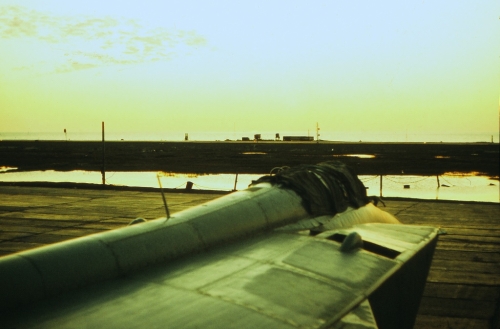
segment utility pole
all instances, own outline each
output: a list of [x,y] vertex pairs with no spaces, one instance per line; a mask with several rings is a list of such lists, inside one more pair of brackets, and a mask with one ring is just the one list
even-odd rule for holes
[[105,185],[105,135],[104,124],[104,120],[102,123],[102,168],[101,172],[102,176],[102,185]]
[[320,129],[317,121],[316,126],[316,140],[318,144],[319,142],[319,135],[320,137],[319,131]]

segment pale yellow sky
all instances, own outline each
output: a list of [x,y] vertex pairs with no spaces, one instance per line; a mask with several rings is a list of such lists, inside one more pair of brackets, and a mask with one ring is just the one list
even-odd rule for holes
[[70,1],[0,0],[0,132],[54,132],[66,128],[72,131],[92,131],[104,120],[110,128],[119,131],[305,131],[319,122],[323,131],[345,132],[368,131],[375,133],[397,132],[498,134],[499,126],[500,55],[499,2],[495,1],[363,1],[219,1],[203,3],[196,1],[96,1]]

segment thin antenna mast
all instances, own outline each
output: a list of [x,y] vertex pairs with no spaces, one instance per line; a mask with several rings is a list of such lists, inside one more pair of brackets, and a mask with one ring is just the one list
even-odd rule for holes
[[164,206],[166,213],[166,219],[165,223],[170,217],[170,213],[167,204],[166,200],[162,186],[161,182],[160,175],[161,174],[157,173],[157,177],[160,189],[162,196]]

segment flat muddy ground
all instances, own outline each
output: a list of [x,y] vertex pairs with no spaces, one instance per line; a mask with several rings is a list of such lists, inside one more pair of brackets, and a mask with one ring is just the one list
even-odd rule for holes
[[341,161],[353,167],[358,175],[396,175],[400,174],[413,175],[439,175],[449,172],[474,172],[495,177],[499,176],[499,145],[491,143],[360,143],[324,142],[252,142],[198,142],[192,141],[170,142],[112,141],[104,143],[104,158],[103,154],[103,143],[96,141],[0,141],[0,166],[15,167],[22,171],[41,170],[79,170],[100,171],[104,165],[106,171],[162,171],[184,173],[235,173],[268,174],[273,167],[294,166],[302,164],[316,164],[320,162],[335,160]]

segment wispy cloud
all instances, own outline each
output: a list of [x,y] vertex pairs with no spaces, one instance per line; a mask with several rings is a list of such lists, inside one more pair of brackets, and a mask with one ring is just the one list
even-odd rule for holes
[[98,67],[104,65],[121,65],[141,63],[151,61],[169,60],[175,56],[177,46],[196,47],[208,44],[205,38],[194,31],[170,30],[163,28],[147,29],[134,20],[119,19],[110,17],[89,17],[79,16],[75,17],[57,16],[19,6],[0,7],[0,39],[33,39],[53,45],[64,52],[64,62],[57,65],[54,71],[59,73]]

